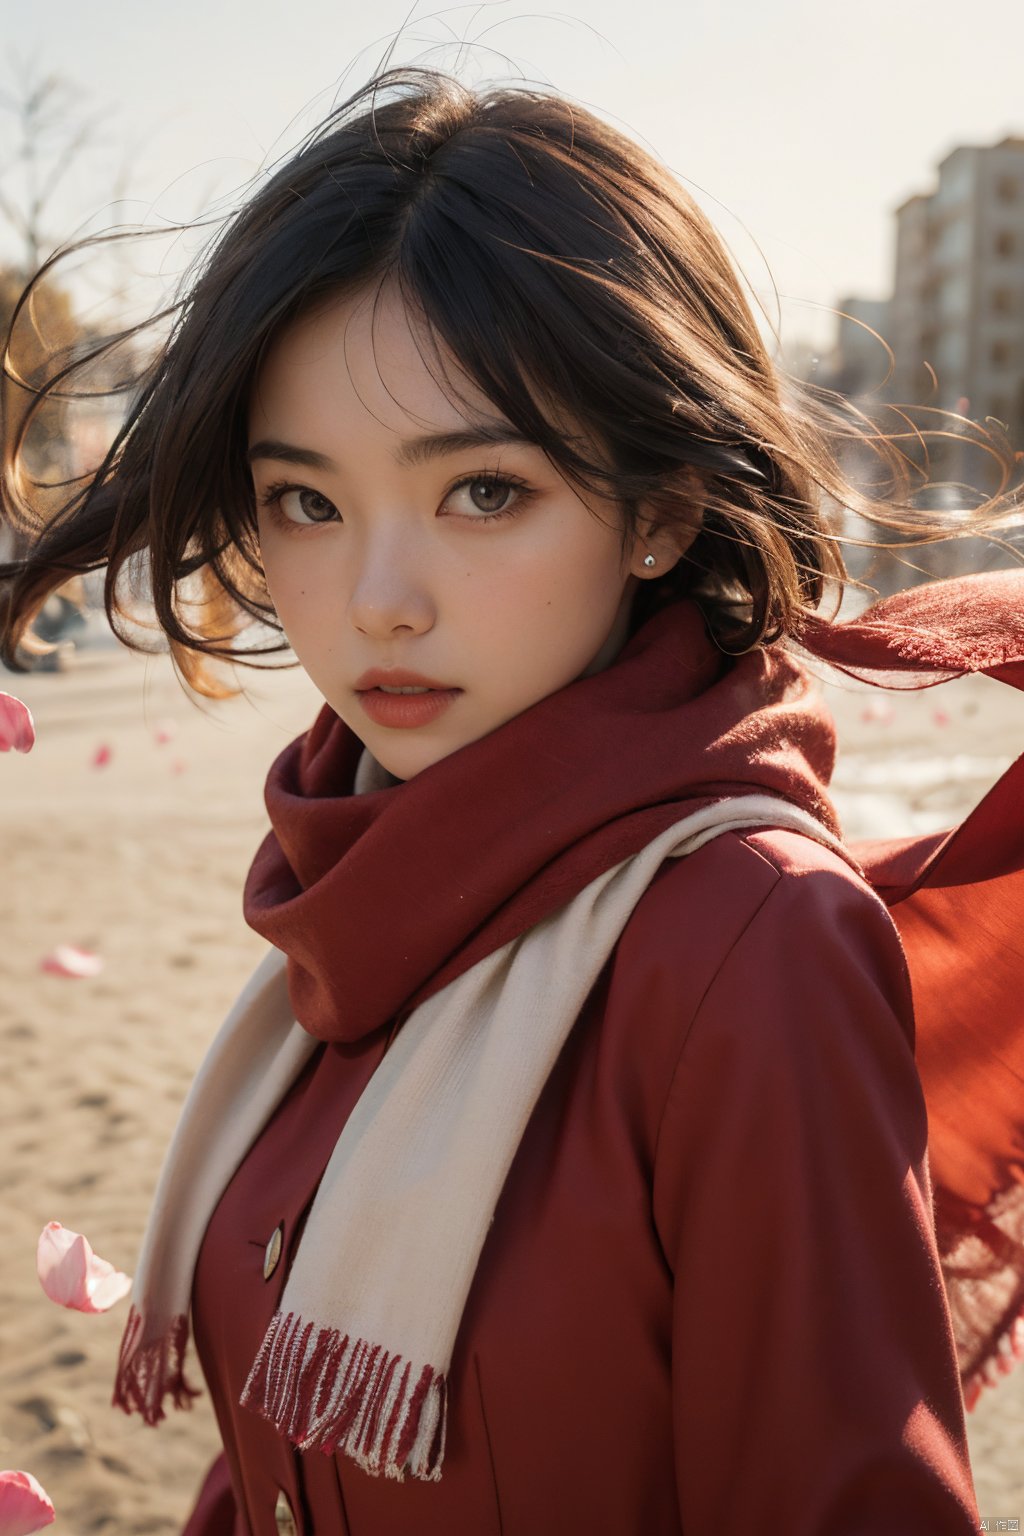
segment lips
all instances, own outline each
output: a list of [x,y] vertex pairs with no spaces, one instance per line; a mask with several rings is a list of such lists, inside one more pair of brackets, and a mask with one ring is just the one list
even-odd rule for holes
[[414,728],[428,725],[442,716],[462,693],[459,689],[429,689],[425,692],[409,694],[384,692],[379,686],[360,690],[358,696],[360,707],[375,723],[388,728]]
[[415,687],[426,688],[432,691],[447,692],[461,691],[449,683],[399,668],[390,669],[374,668],[363,673],[354,685],[356,692],[365,692],[384,687],[392,688]]

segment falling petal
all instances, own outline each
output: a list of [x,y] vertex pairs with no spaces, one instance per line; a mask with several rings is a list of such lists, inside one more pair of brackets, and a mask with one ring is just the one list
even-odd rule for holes
[[74,946],[59,944],[40,961],[40,969],[46,972],[72,978],[87,978],[97,975],[103,968],[104,962],[100,956]]
[[91,766],[97,768],[106,766],[110,762],[112,755],[112,748],[107,744],[101,744],[96,750],[91,760]]
[[37,1273],[44,1291],[51,1300],[67,1308],[93,1314],[107,1311],[131,1289],[131,1278],[94,1253],[84,1236],[62,1226],[59,1222],[52,1221],[42,1230],[37,1247]]
[[54,1505],[43,1488],[31,1474],[23,1471],[0,1470],[0,1536],[28,1536],[55,1521]]
[[157,724],[154,730],[154,738],[157,744],[162,745],[166,744],[172,740],[176,734],[176,725],[174,721],[169,719],[165,719]]
[[936,726],[943,727],[948,726],[951,722],[952,717],[943,707],[936,707],[933,712],[933,721]]
[[8,751],[12,750],[25,753],[31,749],[35,741],[35,732],[33,718],[30,710],[21,700],[5,692],[0,692],[0,751]]
[[185,761],[181,759],[175,759],[171,765],[171,772],[174,774],[180,774],[186,770],[187,765]]
[[871,723],[891,724],[895,717],[895,709],[889,701],[876,699],[870,701],[862,711],[861,718],[864,722]]

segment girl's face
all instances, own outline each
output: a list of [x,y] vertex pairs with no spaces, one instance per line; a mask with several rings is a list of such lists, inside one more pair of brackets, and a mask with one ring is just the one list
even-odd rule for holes
[[[327,702],[390,773],[403,780],[485,734],[566,684],[608,666],[626,640],[631,599],[649,546],[659,557],[655,576],[672,564],[661,545],[639,545],[623,560],[620,549],[620,513],[614,502],[582,497],[564,481],[540,448],[520,439],[446,354],[443,363],[469,402],[470,418],[449,401],[420,356],[409,317],[397,296],[385,289],[371,327],[372,291],[334,302],[292,324],[270,349],[252,395],[249,434],[262,560],[271,599],[294,654]],[[366,691],[368,670],[412,672],[448,692],[390,701],[377,690]]]

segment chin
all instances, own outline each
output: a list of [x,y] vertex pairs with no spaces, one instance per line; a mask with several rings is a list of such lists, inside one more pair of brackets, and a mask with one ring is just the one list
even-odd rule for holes
[[425,769],[449,755],[455,748],[430,750],[422,747],[418,750],[411,742],[404,749],[391,742],[378,742],[366,741],[365,744],[382,767],[395,778],[404,781],[410,780]]

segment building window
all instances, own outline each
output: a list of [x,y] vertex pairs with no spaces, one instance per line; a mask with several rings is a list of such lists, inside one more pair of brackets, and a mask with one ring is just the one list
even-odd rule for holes
[[996,234],[994,242],[995,255],[1002,257],[1012,257],[1016,251],[1016,240],[1014,232],[1009,230],[1001,230]]
[[1014,295],[1012,289],[1005,287],[995,287],[991,293],[991,309],[994,314],[1007,315],[1014,313]]
[[990,353],[990,362],[995,367],[1004,368],[1008,366],[1010,362],[1011,352],[1010,343],[1001,340],[992,343]]
[[1003,175],[996,178],[995,192],[998,200],[1005,203],[1012,203],[1018,199],[1020,191],[1020,184],[1017,177],[1010,175]]

